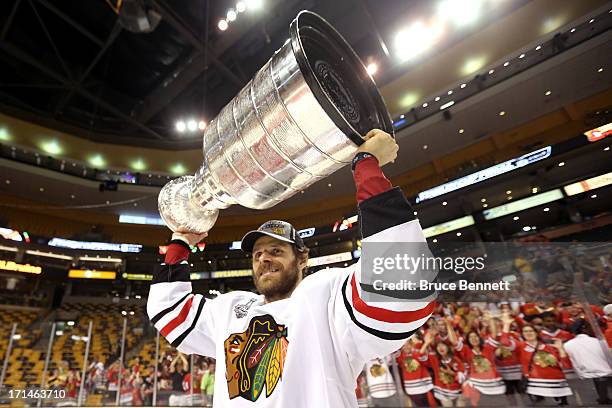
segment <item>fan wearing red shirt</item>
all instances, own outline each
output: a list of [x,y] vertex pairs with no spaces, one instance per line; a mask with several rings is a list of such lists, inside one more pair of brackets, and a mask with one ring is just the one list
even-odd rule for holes
[[497,339],[497,329],[493,321],[489,312],[485,312],[484,321],[490,330],[490,336],[486,336],[474,331],[469,332],[466,337],[466,344],[458,343],[457,350],[465,363],[469,366],[468,377],[466,383],[484,395],[505,395],[506,387],[495,365],[495,352],[499,345]]
[[[435,334],[432,330],[425,335],[424,343],[419,352],[420,355],[428,358],[423,362],[434,371],[434,396],[439,400],[443,407],[465,406],[465,401],[462,395],[462,385],[466,377],[465,366],[462,360],[458,356],[454,355],[452,350],[444,341],[435,342],[434,338]],[[435,343],[434,352],[430,352],[430,346]]]
[[420,354],[419,350],[422,346],[413,335],[402,347],[397,358],[397,363],[401,370],[404,390],[413,403],[417,407],[426,407],[435,406],[435,401],[432,394],[433,384],[430,374],[424,364],[427,360],[427,357]]
[[563,372],[563,367],[569,367],[569,358],[563,349],[561,341],[557,340],[554,345],[545,344],[538,336],[536,329],[530,325],[523,326],[521,330],[523,341],[516,341],[509,335],[509,328],[514,319],[506,313],[502,317],[503,325],[501,343],[511,347],[515,342],[521,363],[523,376],[527,378],[526,392],[537,402],[545,397],[552,397],[559,401],[559,405],[567,405],[567,396],[572,395],[572,392],[568,385]]

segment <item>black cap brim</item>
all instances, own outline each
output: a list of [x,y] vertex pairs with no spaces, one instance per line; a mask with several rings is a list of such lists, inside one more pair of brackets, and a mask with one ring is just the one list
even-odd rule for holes
[[295,245],[295,241],[289,239],[279,235],[274,234],[270,232],[255,230],[246,233],[241,242],[241,250],[245,252],[252,252],[255,243],[260,237],[265,236],[269,236],[284,242],[287,242]]

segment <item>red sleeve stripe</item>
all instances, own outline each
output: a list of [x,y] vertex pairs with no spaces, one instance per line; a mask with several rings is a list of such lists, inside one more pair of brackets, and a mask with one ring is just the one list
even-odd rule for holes
[[433,311],[435,307],[435,301],[433,301],[424,308],[412,311],[393,311],[368,305],[360,298],[357,289],[355,276],[354,273],[351,280],[352,298],[352,302],[353,308],[363,315],[376,320],[389,323],[410,323],[424,318],[430,315]]
[[190,311],[194,296],[192,295],[186,302],[177,316],[164,326],[160,333],[165,337],[177,327],[185,321]]

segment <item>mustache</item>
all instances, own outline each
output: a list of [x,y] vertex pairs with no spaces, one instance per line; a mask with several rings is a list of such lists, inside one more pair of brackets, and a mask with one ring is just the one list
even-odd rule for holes
[[275,263],[269,262],[271,263],[266,263],[259,265],[259,266],[255,272],[255,274],[258,278],[263,272],[265,272],[269,271],[273,269],[278,269],[276,270],[281,271],[284,269],[282,265],[277,263]]

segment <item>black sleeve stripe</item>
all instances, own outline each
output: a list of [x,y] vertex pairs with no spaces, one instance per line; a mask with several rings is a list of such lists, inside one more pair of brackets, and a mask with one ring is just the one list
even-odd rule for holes
[[194,329],[199,319],[205,303],[206,299],[202,296],[199,306],[191,326],[187,329],[170,344],[177,349],[183,341]]
[[359,214],[359,218],[362,237],[365,238],[387,229],[416,219],[414,215],[414,211],[399,187],[395,187],[385,192],[369,198],[358,204]]
[[357,320],[354,314],[351,306],[346,296],[346,292],[349,276],[347,278],[342,286],[342,292],[344,304],[346,309],[350,316],[352,321],[360,328],[365,331],[373,335],[382,339],[389,340],[399,340],[408,338],[414,334],[418,330],[416,329],[408,332],[394,333],[385,332],[374,329],[363,324]]
[[428,290],[407,290],[403,291],[389,290],[378,290],[374,289],[373,285],[368,284],[364,283],[360,283],[360,286],[363,291],[387,296],[393,298],[397,299],[414,300],[421,300],[425,301],[431,296],[436,294],[436,291],[434,289]]
[[171,312],[177,308],[185,299],[191,295],[191,293],[187,293],[187,294],[174,304],[171,306],[161,311],[157,314],[151,319],[151,323],[154,325],[167,314]]
[[152,284],[166,282],[190,282],[190,277],[189,268],[188,264],[184,263],[178,263],[180,264],[169,265],[163,264],[154,271]]

